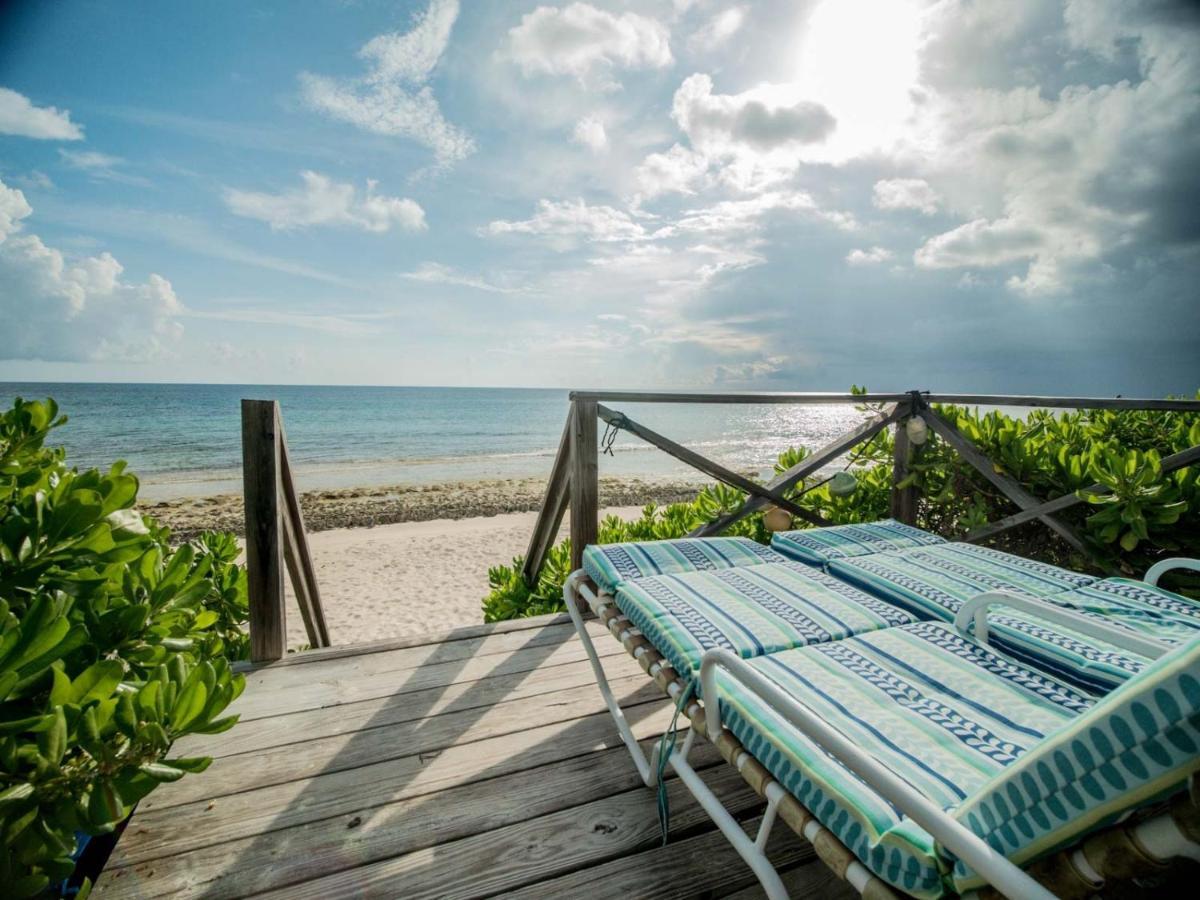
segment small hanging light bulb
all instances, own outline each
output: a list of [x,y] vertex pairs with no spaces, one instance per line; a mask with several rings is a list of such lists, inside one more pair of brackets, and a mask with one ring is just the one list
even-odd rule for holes
[[768,531],[775,532],[787,531],[792,527],[792,517],[787,511],[777,506],[772,506],[764,515],[764,525]]
[[920,446],[925,443],[928,437],[928,427],[926,422],[922,416],[911,416],[907,421],[905,427],[906,433],[911,444]]

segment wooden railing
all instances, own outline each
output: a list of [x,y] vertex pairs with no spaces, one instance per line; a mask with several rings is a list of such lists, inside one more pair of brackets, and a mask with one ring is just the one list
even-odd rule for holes
[[252,660],[256,662],[279,659],[287,653],[284,569],[293,587],[310,644],[315,647],[329,647],[330,639],[323,613],[315,571],[309,551],[303,517],[294,483],[281,415],[277,402],[245,399],[241,401],[246,555]]
[[[570,394],[570,410],[545,495],[524,562],[523,575],[527,583],[534,584],[570,504],[571,569],[580,567],[584,547],[597,540],[599,520],[597,420],[628,432],[711,477],[748,495],[739,508],[692,531],[693,536],[713,536],[772,503],[813,524],[830,524],[820,516],[788,499],[786,491],[890,426],[895,426],[894,463],[891,515],[912,525],[916,519],[917,495],[915,488],[898,486],[906,479],[912,450],[904,423],[916,415],[1018,508],[1019,512],[971,531],[964,539],[977,542],[1038,518],[1078,552],[1086,553],[1085,543],[1075,528],[1055,515],[1083,501],[1074,493],[1042,502],[994,464],[983,451],[960,434],[954,424],[933,408],[934,404],[1044,408],[1183,411],[1200,413],[1200,401],[1190,400],[942,394],[917,391],[889,394],[747,393],[679,393],[575,391]],[[611,403],[848,405],[862,403],[881,410],[853,429],[761,485],[648,428],[606,405]],[[1200,461],[1200,445],[1163,458],[1162,471],[1169,472]]]

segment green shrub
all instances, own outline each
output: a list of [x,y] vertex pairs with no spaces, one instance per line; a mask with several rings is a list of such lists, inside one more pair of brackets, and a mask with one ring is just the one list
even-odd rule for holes
[[134,510],[139,482],[118,462],[106,473],[69,469],[62,449],[44,446],[51,429],[63,424],[54,402],[18,401],[0,417],[0,828],[6,853],[0,856],[0,878],[7,896],[26,897],[43,892],[72,873],[76,833],[101,834],[112,830],[157,785],[206,768],[210,759],[170,756],[173,743],[185,734],[216,733],[234,725],[235,717],[221,714],[243,689],[244,676],[232,674],[228,660],[244,657],[248,645],[241,626],[248,617],[244,574],[234,563],[238,548],[232,535],[204,534],[194,542],[172,548],[167,530]]
[[[995,537],[991,543],[1028,557],[1100,573],[1138,574],[1166,555],[1200,555],[1200,470],[1195,465],[1163,475],[1160,456],[1200,445],[1200,415],[1159,411],[1032,411],[1024,418],[945,405],[937,410],[991,458],[999,471],[1014,477],[1041,501],[1076,492],[1086,502],[1057,514],[1083,534],[1089,552],[1081,557],[1037,520]],[[932,432],[926,442],[914,449],[909,475],[901,484],[918,490],[918,526],[954,539],[1018,510],[1002,493]],[[846,467],[858,483],[850,495],[835,496],[822,474],[791,490],[792,500],[837,524],[873,521],[889,516],[894,438],[889,428],[854,450]],[[599,543],[680,538],[701,524],[738,508],[745,499],[740,492],[720,484],[704,488],[693,502],[646,508],[639,519],[627,523],[610,516],[600,526]],[[567,542],[552,549],[536,586],[529,588],[519,575],[523,559],[489,570],[490,592],[483,602],[485,622],[562,610],[561,590],[570,566]],[[769,542],[760,513],[744,519],[725,533]],[[782,473],[810,453],[802,447],[785,449],[774,468]],[[1168,585],[1189,594],[1200,594],[1200,579],[1178,572]],[[1108,492],[1090,490],[1097,483]]]

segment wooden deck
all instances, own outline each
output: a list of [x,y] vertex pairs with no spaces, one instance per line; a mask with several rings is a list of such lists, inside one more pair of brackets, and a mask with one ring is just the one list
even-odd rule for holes
[[[235,705],[242,721],[226,734],[187,741],[179,751],[215,757],[209,771],[163,786],[140,805],[97,886],[95,896],[129,898],[175,895],[216,899],[257,895],[299,897],[480,897],[506,894],[527,897],[761,897],[756,880],[685,790],[671,781],[671,842],[661,846],[654,794],[640,783],[597,690],[584,652],[566,617],[543,617],[407,640],[300,654],[248,672],[246,692]],[[611,680],[639,737],[650,742],[669,724],[671,706],[614,639],[592,624]],[[772,854],[794,896],[835,900],[856,895],[816,860],[807,844],[779,825],[772,836]],[[749,830],[756,826],[764,804],[710,748],[702,743],[693,763]]]

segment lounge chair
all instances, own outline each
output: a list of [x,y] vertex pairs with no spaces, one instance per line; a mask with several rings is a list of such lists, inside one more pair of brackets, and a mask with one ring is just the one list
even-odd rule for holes
[[[607,703],[645,783],[654,787],[665,764],[675,771],[754,870],[771,898],[787,895],[761,849],[777,818],[813,842],[822,859],[866,896],[944,896],[992,886],[1012,896],[1052,896],[1019,867],[1024,866],[1061,896],[1086,896],[1107,879],[1148,871],[1180,853],[1200,857],[1200,807],[1186,798],[1137,822],[1120,818],[1180,792],[1200,765],[1200,637],[1171,617],[1165,634],[1118,625],[1091,599],[1045,602],[1097,584],[1096,579],[980,549],[946,550],[945,560],[970,559],[983,583],[964,588],[952,611],[939,603],[900,604],[883,590],[846,582],[832,560],[798,563],[735,538],[586,548],[584,569],[571,575],[563,592]],[[682,748],[645,757],[611,692],[581,617],[580,603],[587,605],[691,719]],[[748,838],[686,762],[696,736],[707,737],[769,803],[757,840]],[[1028,643],[1035,628],[1068,643],[1019,658],[1001,646],[1014,632]],[[847,561],[941,549],[935,539],[902,548],[876,549],[833,557]],[[1104,658],[1106,678],[1066,679],[1057,669]],[[1116,621],[1130,614],[1145,598],[1130,605],[1116,604]],[[1169,605],[1191,602],[1156,588]],[[1057,852],[1083,838],[1082,851]]]

